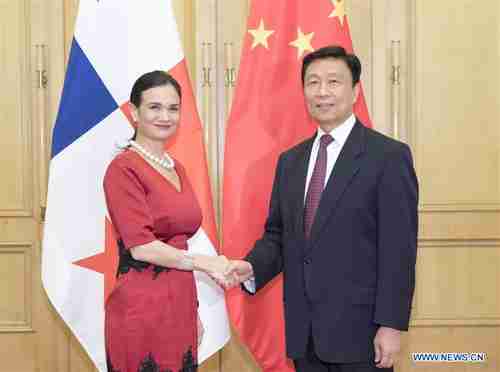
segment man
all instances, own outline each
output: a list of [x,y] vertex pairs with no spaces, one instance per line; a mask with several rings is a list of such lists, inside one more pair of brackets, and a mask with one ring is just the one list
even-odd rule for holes
[[353,106],[359,94],[361,65],[357,57],[336,45],[315,50],[304,58],[302,69],[303,90],[309,113],[319,126],[316,135],[282,154],[278,160],[265,230],[262,237],[244,259],[232,261],[226,273],[228,282],[244,282],[246,290],[254,294],[280,272],[284,273],[284,301],[287,354],[299,372],[320,372],[337,371],[346,372],[391,371],[396,355],[400,348],[400,332],[408,329],[411,305],[414,289],[416,256],[418,187],[409,147],[363,126],[353,115]]

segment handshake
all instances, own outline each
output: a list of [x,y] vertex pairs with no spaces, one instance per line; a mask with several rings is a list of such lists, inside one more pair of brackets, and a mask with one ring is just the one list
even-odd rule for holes
[[212,256],[198,255],[194,257],[194,264],[195,270],[203,271],[211,277],[217,284],[226,289],[230,289],[251,278],[254,276],[252,265],[249,262],[241,260],[228,260],[224,255],[216,256]]

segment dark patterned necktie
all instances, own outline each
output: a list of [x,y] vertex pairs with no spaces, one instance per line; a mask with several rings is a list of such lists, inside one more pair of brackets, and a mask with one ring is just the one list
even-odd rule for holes
[[331,135],[325,134],[320,139],[320,145],[314,169],[310,180],[305,202],[304,219],[304,228],[306,237],[309,237],[310,232],[319,203],[325,182],[327,162],[327,146],[334,140]]

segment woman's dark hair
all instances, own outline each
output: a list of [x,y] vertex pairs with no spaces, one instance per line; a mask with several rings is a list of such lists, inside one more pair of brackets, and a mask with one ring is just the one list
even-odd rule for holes
[[[182,93],[180,84],[171,75],[164,71],[156,70],[144,74],[139,77],[135,82],[132,88],[130,96],[130,101],[135,107],[139,108],[142,102],[142,93],[147,90],[153,88],[161,86],[165,86],[169,85],[173,87],[177,93],[181,101],[182,99]],[[132,138],[132,140],[136,140],[136,129]]]
[[361,64],[358,58],[355,54],[351,54],[347,53],[343,47],[335,45],[331,45],[319,49],[305,56],[303,60],[301,75],[302,79],[302,84],[304,85],[305,76],[307,68],[313,61],[323,59],[332,58],[341,60],[345,62],[351,73],[352,77],[352,83],[354,87],[360,80],[361,70]]

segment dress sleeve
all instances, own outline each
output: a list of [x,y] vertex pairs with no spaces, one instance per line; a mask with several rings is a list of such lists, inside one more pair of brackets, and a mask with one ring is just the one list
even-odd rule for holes
[[106,202],[111,221],[116,231],[127,249],[140,245],[148,243],[157,239],[153,232],[153,219],[148,205],[146,201],[146,191],[143,185],[134,171],[115,162],[112,162],[106,172],[103,183]]

